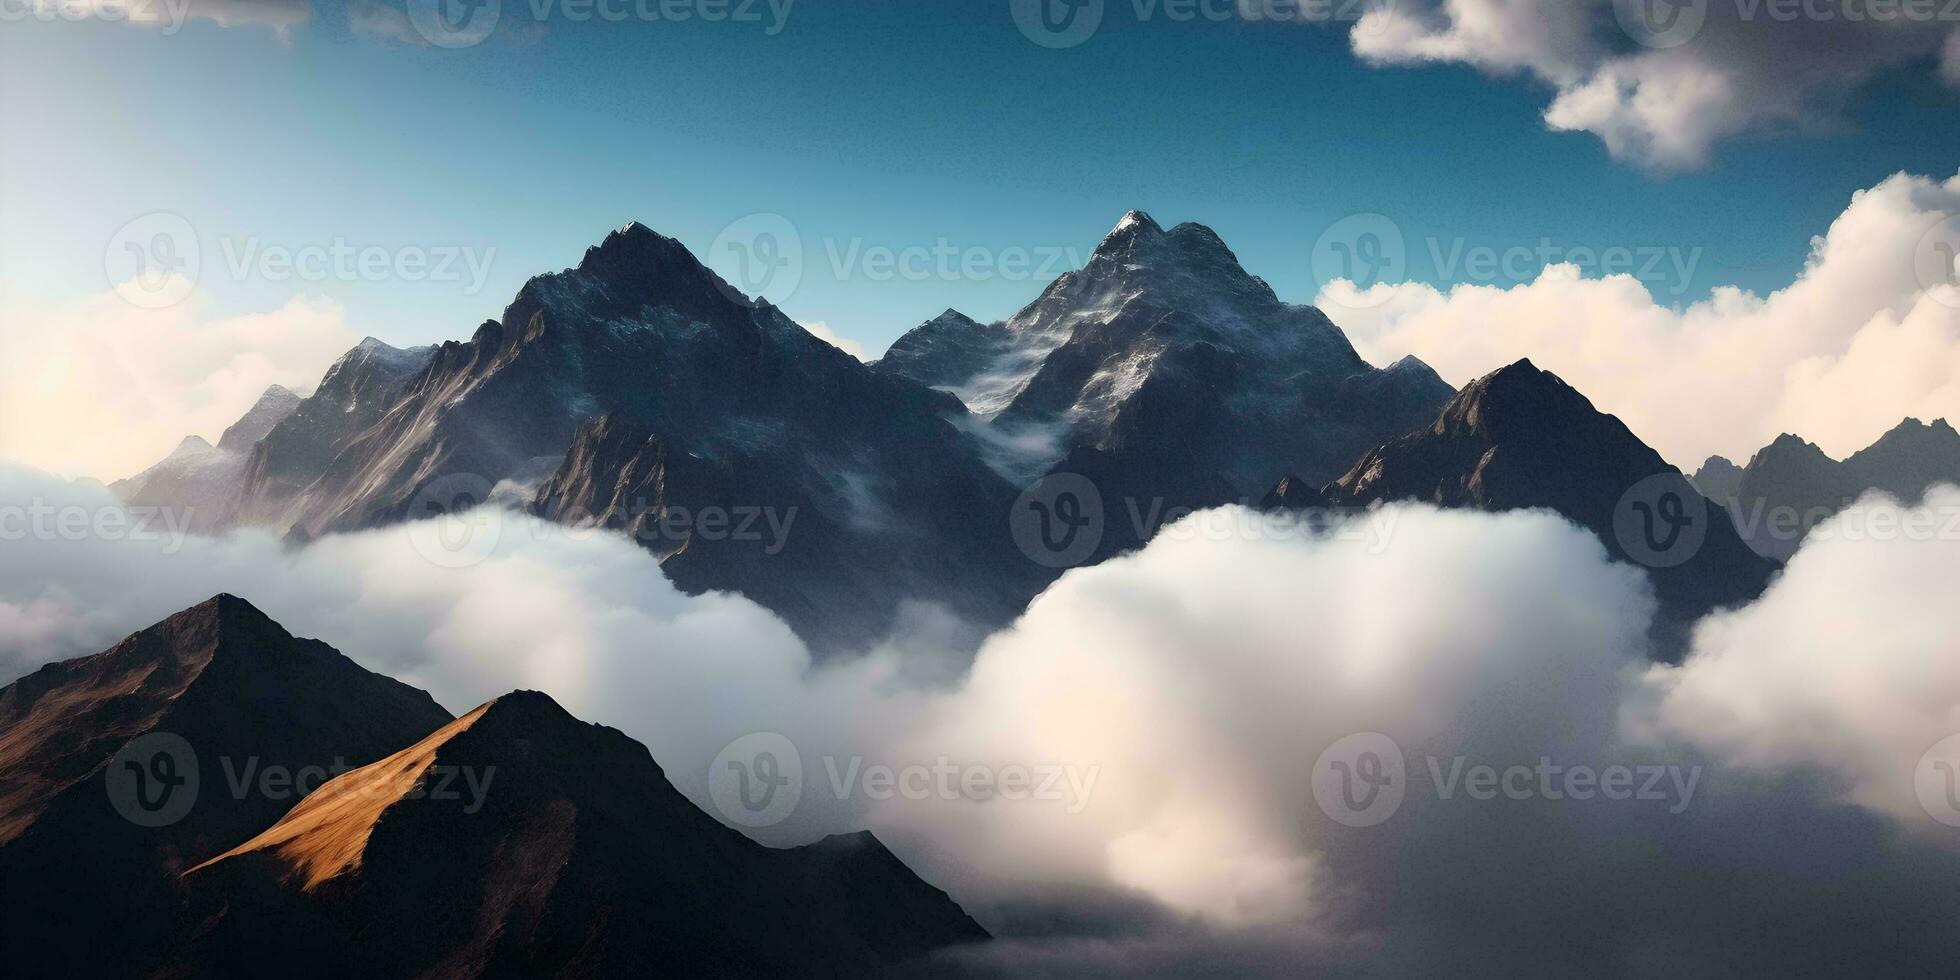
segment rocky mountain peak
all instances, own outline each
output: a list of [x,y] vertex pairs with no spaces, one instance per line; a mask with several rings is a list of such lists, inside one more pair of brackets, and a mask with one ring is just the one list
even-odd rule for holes
[[1521,438],[1530,439],[1546,434],[1547,430],[1571,422],[1586,420],[1597,414],[1590,400],[1555,375],[1539,368],[1527,358],[1515,362],[1467,384],[1444,410],[1436,425],[1437,432],[1481,435],[1498,442]]
[[1742,467],[1725,457],[1717,455],[1709,457],[1693,475],[1690,480],[1702,494],[1712,500],[1726,504],[1734,500],[1741,488],[1745,473]]
[[1828,456],[1819,446],[1791,433],[1783,433],[1753,457],[1748,469],[1759,471],[1768,468],[1802,466],[1835,466],[1837,462]]
[[184,438],[165,459],[177,459],[207,453],[213,450],[212,444],[199,435],[191,435]]
[[275,384],[268,388],[249,411],[222,434],[218,447],[230,452],[248,452],[279,423],[291,415],[301,404],[302,398],[287,388]]

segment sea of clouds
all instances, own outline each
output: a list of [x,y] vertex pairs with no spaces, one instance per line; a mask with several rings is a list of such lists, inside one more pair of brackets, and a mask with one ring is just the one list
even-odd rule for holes
[[[1653,603],[1643,572],[1611,561],[1595,537],[1551,514],[1449,512],[1402,506],[1387,542],[1305,533],[1231,538],[1171,532],[1136,554],[1067,574],[968,661],[935,649],[934,619],[862,656],[816,665],[780,620],[739,596],[680,594],[630,541],[489,512],[287,546],[258,531],[213,538],[17,532],[31,523],[0,512],[0,682],[46,661],[85,654],[220,591],[244,596],[298,635],[321,637],[365,665],[429,690],[454,712],[515,688],[544,689],[579,717],[617,727],[647,744],[675,786],[708,811],[775,845],[867,826],[1001,937],[947,964],[987,972],[1290,970],[1403,974],[1420,970],[1747,973],[1883,969],[1960,953],[1959,809],[1939,789],[1960,758],[1960,608],[1948,600],[1960,539],[1817,535],[1758,602],[1705,620],[1681,666],[1654,665],[1642,644]],[[1331,757],[1360,732],[1400,753],[1400,801],[1375,823],[1329,802]],[[795,803],[761,820],[728,804],[728,762],[750,763],[757,738],[799,761]],[[42,515],[116,509],[101,488],[0,465],[0,501],[38,501]],[[1478,767],[1517,775],[1481,794],[1467,781]],[[452,560],[458,534],[480,542],[470,561]],[[1944,488],[1924,508],[1960,507],[1960,491]],[[1639,774],[1616,795],[1603,792],[1611,771]],[[1589,794],[1561,774],[1589,770]]]

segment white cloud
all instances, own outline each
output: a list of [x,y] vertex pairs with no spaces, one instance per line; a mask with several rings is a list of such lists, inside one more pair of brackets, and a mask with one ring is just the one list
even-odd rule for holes
[[1643,283],[1628,274],[1584,279],[1572,265],[1549,266],[1531,283],[1511,287],[1459,284],[1444,292],[1424,283],[1378,284],[1361,293],[1343,279],[1328,284],[1316,301],[1345,329],[1364,355],[1379,364],[1414,353],[1457,385],[1524,356],[1564,378],[1673,462],[1689,470],[1718,452],[1741,461],[1785,431],[1798,433],[1840,457],[1866,445],[1907,416],[1960,418],[1960,287],[1940,284],[1941,243],[1960,237],[1960,175],[1943,181],[1900,174],[1858,193],[1825,234],[1815,239],[1805,269],[1791,285],[1764,297],[1728,286],[1683,309],[1658,302]]
[[1833,121],[1855,88],[1884,69],[1934,54],[1946,42],[1949,78],[1953,63],[1952,24],[1931,16],[1938,8],[1930,4],[1880,5],[1853,0],[1793,5],[1750,0],[1651,3],[1646,0],[1412,0],[1376,7],[1355,23],[1350,36],[1355,54],[1374,65],[1466,64],[1496,75],[1527,73],[1556,90],[1543,116],[1552,129],[1595,133],[1616,157],[1664,170],[1699,167],[1716,143],[1741,134],[1783,127],[1815,126]]
[[[1920,507],[1909,509],[1876,494],[1815,529],[1786,571],[1758,603],[1701,623],[1690,655],[1680,667],[1656,667],[1645,680],[1655,699],[1634,715],[1653,735],[1683,738],[1736,766],[1775,771],[1814,767],[1842,780],[1847,798],[1943,833],[1919,798],[1920,781],[1931,777],[1937,808],[1948,790],[1932,763],[1960,764],[1960,745],[1947,746],[1924,764],[1921,755],[1960,731],[1960,609],[1951,600],[1954,568],[1960,567],[1960,489],[1945,487],[1932,491]],[[1960,810],[1939,810],[1958,819]]]
[[[615,534],[569,532],[511,516],[481,527],[484,560],[452,569],[428,561],[431,524],[327,538],[294,550],[256,532],[168,547],[103,539],[10,541],[0,572],[0,680],[46,658],[84,653],[220,590],[244,595],[300,635],[321,636],[364,663],[426,688],[454,710],[518,686],[548,690],[575,713],[643,739],[679,790],[707,808],[709,762],[735,737],[765,731],[785,734],[802,755],[802,801],[788,822],[755,833],[779,844],[869,824],[905,859],[1008,939],[961,955],[1021,973],[1318,972],[1339,964],[1387,976],[1432,973],[1471,961],[1491,975],[1791,972],[1826,947],[1848,962],[1918,962],[1955,946],[1960,866],[1944,851],[1895,841],[1888,821],[1757,774],[1761,760],[1883,758],[1863,746],[1913,743],[1938,707],[1960,699],[1942,662],[1960,623],[1932,613],[1951,551],[1799,555],[1786,590],[1703,634],[1703,655],[1746,652],[1747,670],[1684,669],[1675,714],[1738,768],[1708,767],[1684,746],[1624,741],[1618,725],[1628,690],[1652,705],[1640,640],[1653,604],[1636,569],[1609,564],[1597,540],[1547,513],[1492,515],[1397,507],[1390,538],[1211,535],[1206,529],[1262,526],[1231,510],[1192,516],[1136,555],[1063,576],[1014,627],[989,639],[966,674],[911,671],[896,645],[864,659],[817,667],[776,619],[742,598],[678,594],[650,556]],[[1696,773],[1692,799],[1441,798],[1427,759],[1496,766],[1656,764]],[[826,759],[839,767],[1064,765],[1096,773],[1082,801],[835,797]],[[1344,734],[1385,732],[1407,753],[1406,799],[1386,823],[1354,828],[1323,818],[1309,781],[1318,754]],[[0,501],[111,507],[102,491],[0,466]],[[1871,670],[1833,663],[1831,637],[1871,633]],[[1769,646],[1811,643],[1783,664]],[[1824,579],[1849,584],[1851,615]],[[1778,710],[1758,713],[1750,700],[1765,689]],[[1903,736],[1874,728],[1897,715]]]
[[189,433],[214,441],[273,384],[309,392],[332,362],[361,339],[347,327],[341,307],[328,301],[296,298],[274,312],[213,318],[202,295],[158,311],[125,304],[113,291],[52,307],[18,307],[0,313],[0,455],[56,472],[112,480],[131,475],[163,458]]
[[854,339],[842,336],[833,331],[826,322],[820,321],[804,325],[806,330],[814,336],[862,361],[868,360],[862,343]]

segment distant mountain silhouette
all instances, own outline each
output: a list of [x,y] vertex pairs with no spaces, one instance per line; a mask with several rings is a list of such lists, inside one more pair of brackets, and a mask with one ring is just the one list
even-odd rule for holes
[[1909,417],[1870,446],[1840,462],[1829,457],[1822,449],[1794,435],[1784,434],[1756,454],[1735,479],[1727,474],[1733,464],[1719,457],[1711,458],[1694,477],[1697,485],[1734,486],[1724,501],[1751,547],[1765,556],[1788,561],[1811,529],[1847,507],[1868,491],[1882,491],[1909,505],[1917,503],[1929,487],[1943,483],[1960,484],[1960,435],[1944,418],[1925,423]]

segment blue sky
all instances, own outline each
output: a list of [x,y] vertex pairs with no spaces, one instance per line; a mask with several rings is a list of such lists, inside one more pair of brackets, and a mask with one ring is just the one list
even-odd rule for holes
[[[1387,214],[1409,240],[1408,278],[1444,284],[1427,243],[1700,249],[1692,277],[1660,299],[1690,302],[1723,283],[1764,290],[1787,284],[1852,193],[1898,171],[1950,175],[1960,157],[1959,101],[1921,62],[1890,67],[1857,86],[1830,121],[1721,142],[1706,167],[1666,175],[1613,157],[1592,133],[1551,132],[1541,117],[1550,89],[1527,74],[1495,79],[1463,65],[1386,69],[1357,61],[1343,27],[1136,18],[1129,2],[1112,3],[1096,36],[1066,51],[1031,44],[1001,2],[798,2],[774,37],[759,23],[534,21],[527,1],[505,0],[501,31],[476,47],[447,50],[352,33],[345,7],[324,3],[289,33],[192,21],[173,34],[115,23],[0,23],[0,80],[10,97],[0,145],[0,289],[38,303],[104,291],[104,248],[128,220],[161,209],[188,218],[205,255],[199,283],[222,315],[276,308],[298,291],[342,303],[353,329],[403,344],[466,337],[477,322],[496,315],[527,276],[567,266],[610,228],[635,218],[705,254],[721,228],[756,211],[786,216],[804,241],[806,270],[784,309],[879,350],[905,329],[951,305],[983,319],[1005,316],[1034,296],[1048,276],[880,278],[854,266],[840,280],[830,257],[874,247],[1088,250],[1127,208],[1211,225],[1288,300],[1309,301],[1317,287],[1309,256],[1323,229],[1357,211]],[[495,248],[484,287],[375,278],[302,283],[227,273],[222,244],[323,245],[339,239],[355,246]]]

